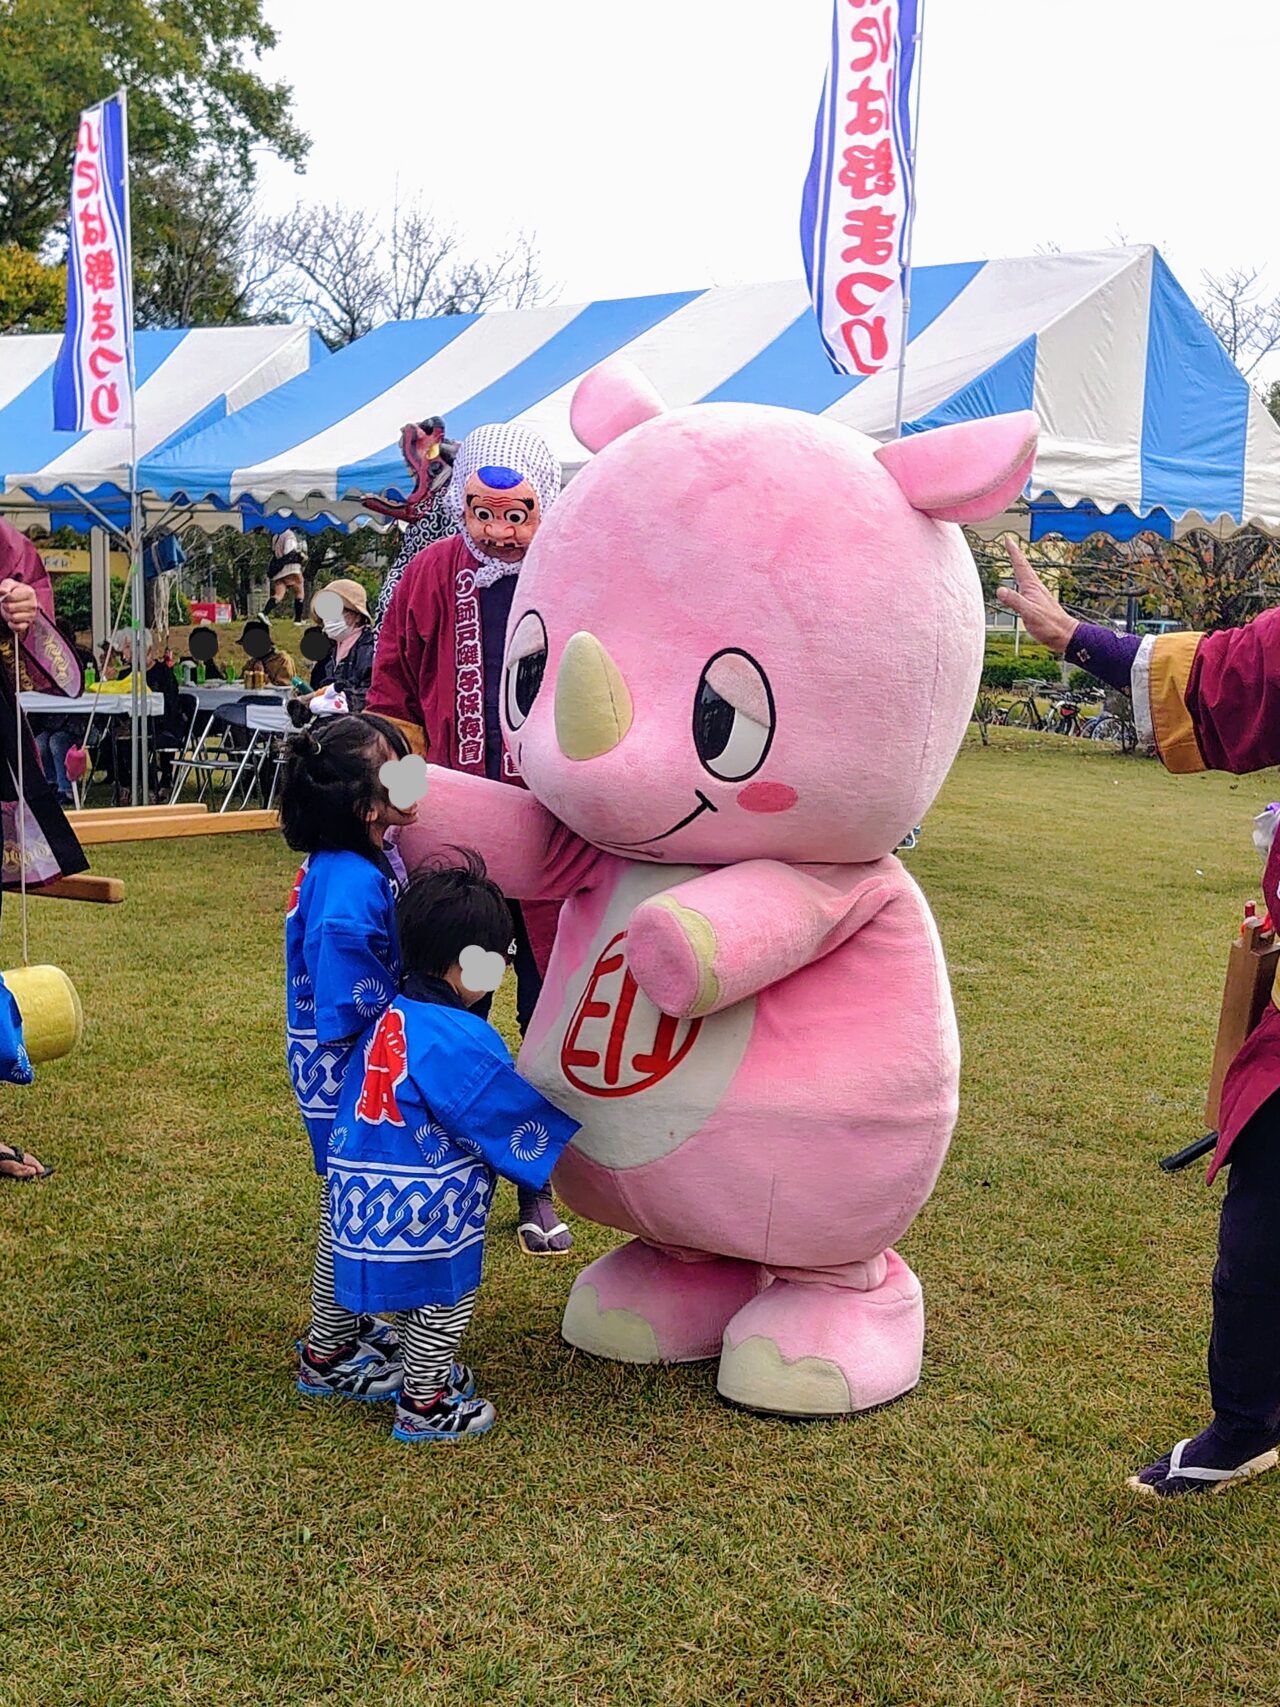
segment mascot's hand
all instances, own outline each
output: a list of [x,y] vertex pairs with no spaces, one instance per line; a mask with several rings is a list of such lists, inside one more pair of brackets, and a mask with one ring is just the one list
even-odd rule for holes
[[661,1012],[680,1018],[698,1018],[710,1012],[721,999],[721,984],[715,973],[716,937],[711,922],[701,913],[686,906],[669,893],[646,901],[633,912],[627,931],[626,948],[628,965],[640,988]]

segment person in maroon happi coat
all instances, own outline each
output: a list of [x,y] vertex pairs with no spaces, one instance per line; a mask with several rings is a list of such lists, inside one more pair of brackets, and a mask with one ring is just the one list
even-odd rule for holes
[[[1280,1008],[1272,1005],[1232,1062],[1221,1092],[1218,1143],[1207,1178],[1229,1163],[1230,1175],[1220,1220],[1208,1369],[1214,1415],[1210,1425],[1128,1479],[1141,1494],[1161,1496],[1218,1490],[1275,1466],[1280,1445]],[[1017,590],[1001,590],[1000,600],[1019,615],[1032,637],[1113,687],[1131,692],[1140,745],[1154,749],[1170,772],[1185,774],[1213,769],[1242,774],[1280,764],[1280,609],[1266,611],[1246,627],[1207,634],[1181,632],[1141,638],[1075,620],[1066,612],[1011,543]],[[1280,843],[1273,842],[1262,882],[1271,917],[1280,920]]]

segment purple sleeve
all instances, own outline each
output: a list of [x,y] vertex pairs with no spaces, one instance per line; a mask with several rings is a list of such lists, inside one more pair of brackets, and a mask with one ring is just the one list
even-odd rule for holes
[[1141,637],[1137,635],[1119,634],[1103,626],[1080,622],[1065,650],[1065,660],[1071,665],[1085,669],[1109,686],[1125,692],[1129,691],[1133,663],[1141,644]]

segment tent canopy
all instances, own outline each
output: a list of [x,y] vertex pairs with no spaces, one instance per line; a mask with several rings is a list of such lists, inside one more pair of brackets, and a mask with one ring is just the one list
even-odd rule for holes
[[[825,359],[804,286],[797,281],[386,325],[235,414],[144,459],[143,478],[158,494],[230,505],[247,498],[266,509],[357,516],[362,493],[405,495],[406,474],[397,443],[404,422],[442,414],[453,438],[491,420],[515,420],[542,433],[568,471],[586,460],[569,429],[569,401],[581,375],[611,354],[633,359],[673,407],[695,402],[748,401],[788,406],[831,417],[883,441],[893,434],[897,374],[860,379],[833,373]],[[1218,526],[1253,521],[1280,531],[1280,431],[1153,247],[917,268],[914,274],[905,399],[907,431],[1033,406],[1044,431],[1027,496],[1039,500],[1037,530],[1047,532],[1063,506],[1090,505],[1089,530],[1148,516],[1162,532],[1205,518]]]
[[[124,428],[70,434],[53,430],[52,371],[62,339],[58,333],[0,336],[0,471],[4,508],[46,513],[54,526],[95,520],[85,500],[117,522],[126,519],[131,434]],[[274,388],[305,373],[326,348],[308,327],[278,326],[142,331],[136,339],[138,450],[139,459],[179,444],[184,438],[255,403]]]

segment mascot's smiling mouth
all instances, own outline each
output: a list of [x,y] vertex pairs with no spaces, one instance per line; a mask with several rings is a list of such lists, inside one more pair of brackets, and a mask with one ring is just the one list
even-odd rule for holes
[[600,842],[599,845],[618,850],[642,849],[648,847],[652,844],[666,839],[691,823],[705,811],[717,812],[718,808],[699,790],[694,791],[700,804],[673,826],[657,835],[626,843],[614,843]]

